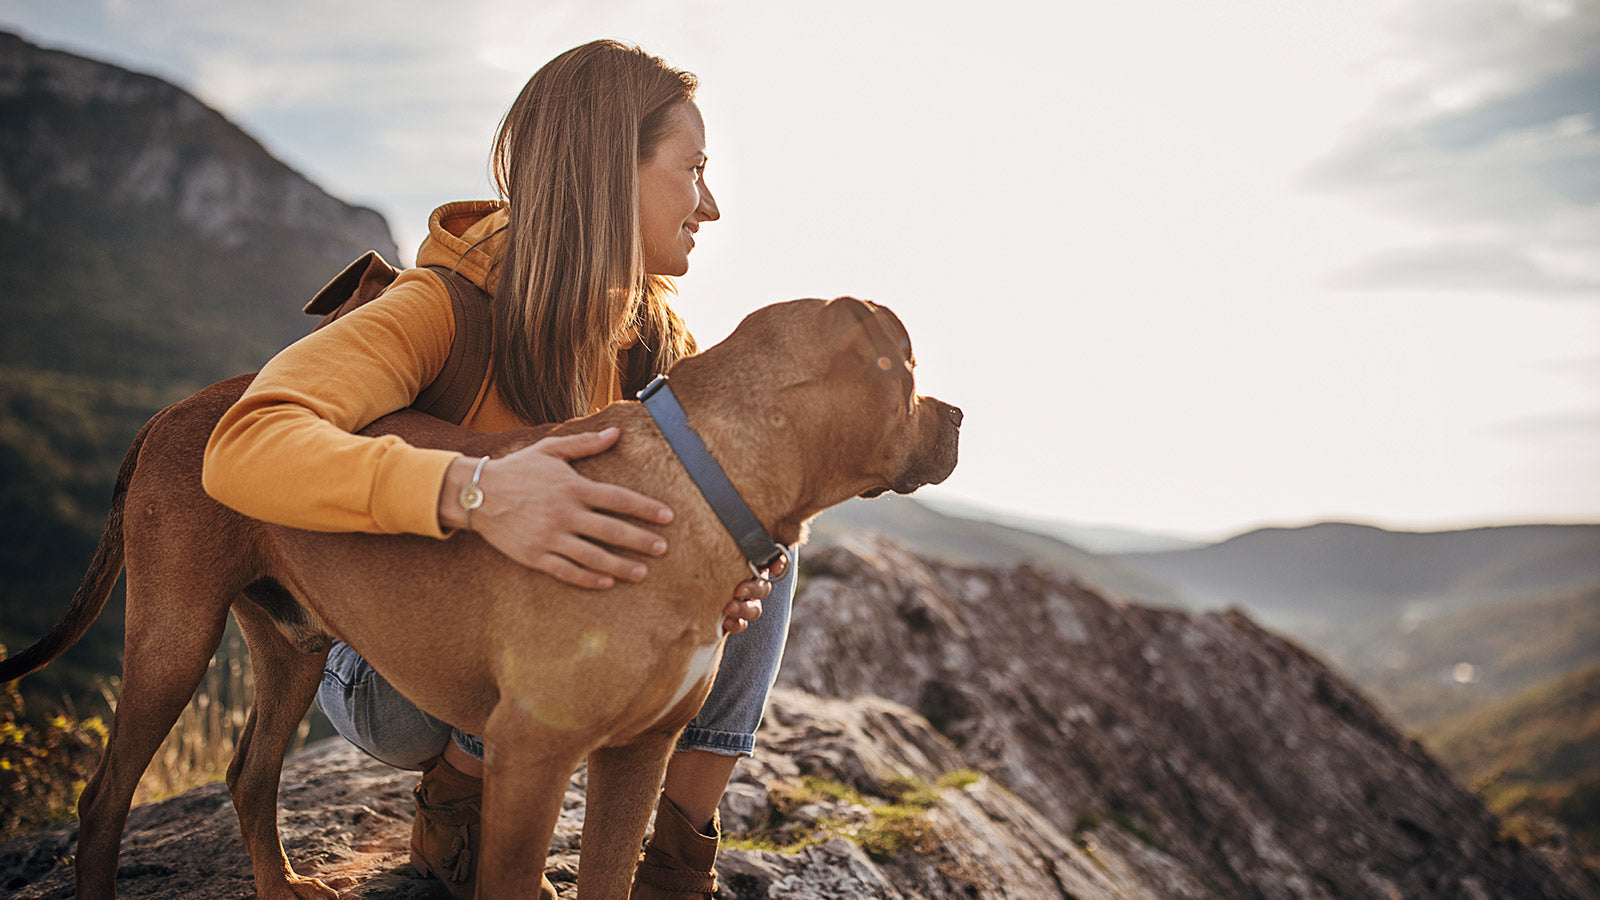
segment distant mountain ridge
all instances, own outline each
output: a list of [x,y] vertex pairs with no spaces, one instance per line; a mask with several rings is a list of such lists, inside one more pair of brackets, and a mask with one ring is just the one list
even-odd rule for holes
[[970,565],[999,566],[1025,562],[1070,574],[1109,596],[1157,605],[1177,606],[1183,604],[1183,597],[1162,580],[1149,577],[1139,569],[1088,551],[1052,533],[953,514],[919,499],[884,495],[874,499],[856,499],[824,512],[812,522],[810,547],[819,548],[856,533],[881,534],[911,546],[920,553],[943,560]]
[[941,499],[919,497],[918,502],[942,514],[1024,530],[1049,536],[1098,555],[1169,551],[1202,547],[1214,542],[1179,537],[1152,531],[1113,527],[1085,525],[1041,517],[1003,513],[976,505]]
[[1259,529],[1207,547],[1154,553],[1119,554],[1116,558],[1178,587],[1196,604],[1207,608],[1235,605],[1287,614],[1303,613],[1339,620],[1356,620],[1377,612],[1392,612],[1398,604],[1420,606],[1470,597],[1482,601],[1561,589],[1600,580],[1600,525],[1515,525],[1424,533],[1400,532],[1351,523],[1323,523],[1305,527]]

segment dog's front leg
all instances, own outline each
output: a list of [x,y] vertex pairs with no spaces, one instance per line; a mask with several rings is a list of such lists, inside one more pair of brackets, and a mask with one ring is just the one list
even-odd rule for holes
[[486,747],[481,856],[478,866],[477,898],[538,898],[540,882],[568,783],[588,748],[588,735],[545,727],[516,709],[516,702],[503,699],[491,716],[484,735]]
[[655,804],[676,738],[675,731],[647,735],[630,745],[597,749],[589,758],[586,803],[578,884],[579,900],[628,897],[649,817]]

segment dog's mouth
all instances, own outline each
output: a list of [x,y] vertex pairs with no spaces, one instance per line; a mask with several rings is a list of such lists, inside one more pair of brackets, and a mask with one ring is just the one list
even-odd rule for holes
[[929,397],[938,417],[935,435],[925,451],[910,461],[910,465],[888,484],[875,485],[858,495],[863,498],[874,498],[890,491],[903,495],[912,493],[922,486],[941,483],[954,471],[958,456],[959,432],[963,416],[961,409]]

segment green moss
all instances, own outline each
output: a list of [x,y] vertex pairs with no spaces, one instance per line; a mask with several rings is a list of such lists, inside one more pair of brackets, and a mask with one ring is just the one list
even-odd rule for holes
[[858,829],[854,838],[868,855],[880,861],[891,859],[904,850],[910,849],[921,854],[933,851],[934,836],[926,815],[936,799],[926,805],[892,804],[873,808],[873,819]]
[[946,774],[937,781],[938,787],[950,789],[964,789],[975,784],[983,778],[983,774],[971,768],[961,768]]
[[795,854],[820,842],[816,837],[812,836],[799,840],[783,843],[766,834],[725,837],[720,843],[721,849],[728,849],[786,854]]
[[908,849],[924,853],[933,851],[937,840],[926,813],[938,804],[945,791],[964,789],[983,777],[971,769],[958,769],[943,776],[934,783],[913,775],[899,774],[888,776],[877,788],[872,797],[847,784],[811,776],[778,784],[770,790],[779,819],[789,817],[806,805],[831,802],[864,809],[871,815],[864,823],[824,817],[809,826],[785,829],[781,826],[756,833],[725,838],[724,847],[791,854],[838,836],[855,842],[874,859],[887,860]]
[[861,806],[865,801],[860,793],[849,785],[808,775],[802,777],[799,782],[783,782],[772,789],[771,794],[778,812],[782,815],[788,815],[806,805],[819,802],[832,801]]
[[895,800],[897,805],[915,809],[925,809],[930,808],[937,803],[941,792],[939,788],[918,777],[909,775],[896,775],[887,779],[883,785],[886,795]]

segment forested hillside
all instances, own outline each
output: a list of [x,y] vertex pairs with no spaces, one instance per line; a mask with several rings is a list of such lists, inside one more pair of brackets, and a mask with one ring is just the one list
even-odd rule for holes
[[[0,481],[0,641],[15,649],[37,637],[62,611],[99,537],[117,467],[138,427],[157,409],[215,380],[252,369],[313,324],[299,309],[316,289],[358,254],[372,248],[396,258],[394,241],[379,214],[335,199],[278,160],[251,137],[180,88],[150,76],[33,45],[14,35],[0,33],[0,285]],[[117,668],[121,616],[107,615],[69,656],[24,684],[30,694],[42,697]]]

